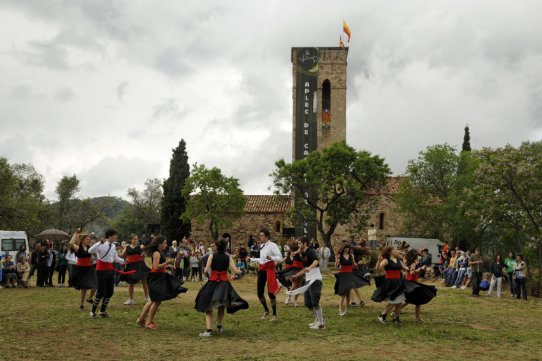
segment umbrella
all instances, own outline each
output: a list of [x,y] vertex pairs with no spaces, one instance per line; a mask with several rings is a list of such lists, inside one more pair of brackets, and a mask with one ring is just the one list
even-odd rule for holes
[[55,229],[47,229],[36,235],[35,238],[40,239],[46,239],[50,240],[55,241],[65,240],[70,238],[69,234],[61,230]]

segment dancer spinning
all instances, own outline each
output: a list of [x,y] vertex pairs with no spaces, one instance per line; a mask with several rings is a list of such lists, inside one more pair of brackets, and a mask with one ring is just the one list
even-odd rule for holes
[[376,302],[386,301],[388,304],[378,318],[381,323],[385,323],[388,313],[395,308],[393,322],[401,323],[399,319],[402,302],[405,301],[405,287],[402,278],[401,270],[409,271],[408,269],[402,262],[395,250],[390,246],[388,246],[383,248],[376,265],[376,270],[385,270],[386,274],[385,280],[381,286],[375,290],[372,296],[372,300]]
[[[287,255],[284,260],[285,264],[285,268],[277,273],[277,279],[279,283],[289,291],[293,291],[302,283],[302,279],[291,278],[304,268],[301,253],[300,247],[296,239],[288,242],[288,246],[289,250]],[[287,295],[285,302],[286,305],[289,305],[291,300],[291,296]],[[299,295],[294,295],[294,306],[297,307],[297,299]]]
[[163,253],[167,247],[167,240],[162,236],[156,236],[146,248],[147,255],[152,256],[152,267],[151,272],[148,278],[148,284],[150,301],[145,304],[139,317],[136,322],[140,326],[155,330],[157,327],[154,322],[154,318],[162,301],[169,300],[177,297],[180,293],[184,293],[188,291],[186,288],[182,287],[183,281],[166,272],[167,269],[173,270],[174,259],[167,260]]
[[[413,304],[417,307],[415,309],[416,321],[423,322],[420,316],[421,305],[428,303],[431,299],[435,297],[437,291],[435,287],[430,285],[426,285],[418,282],[419,276],[420,273],[426,271],[427,267],[425,266],[419,267],[418,253],[416,249],[412,249],[407,252],[406,257],[407,266],[408,270],[406,278],[406,288],[405,297],[406,299],[401,306],[401,310],[409,304]],[[418,287],[412,287],[411,283],[413,283]]]
[[212,336],[213,313],[213,309],[217,307],[217,334],[223,333],[223,323],[225,307],[230,315],[241,309],[248,309],[248,303],[239,296],[233,288],[228,279],[228,268],[239,276],[242,272],[236,267],[233,258],[229,255],[225,253],[227,245],[227,241],[223,238],[215,242],[216,252],[210,255],[207,261],[204,272],[205,274],[209,275],[209,280],[199,291],[195,301],[195,307],[197,311],[205,313],[206,327],[206,331],[199,334],[199,336],[206,337]]
[[113,263],[118,263],[123,264],[126,262],[118,256],[116,248],[113,244],[118,238],[118,234],[114,229],[110,229],[105,232],[105,241],[97,242],[89,248],[88,253],[97,255],[98,260],[96,266],[96,273],[98,281],[98,289],[96,295],[93,300],[93,305],[90,314],[90,318],[96,318],[96,311],[99,304],[102,303],[99,314],[100,317],[104,318],[108,318],[109,316],[106,311],[107,306],[114,292],[114,279],[115,269]]
[[324,322],[322,307],[320,306],[320,302],[322,286],[322,276],[319,267],[319,261],[316,252],[309,246],[311,241],[306,237],[302,237],[297,240],[302,243],[301,244],[302,257],[305,268],[292,277],[298,279],[304,275],[306,279],[306,285],[288,293],[292,295],[304,293],[305,307],[309,308],[315,317],[315,321],[308,326],[312,329],[325,329],[325,320]]
[[270,240],[270,234],[269,230],[264,228],[260,232],[259,236],[261,245],[259,258],[250,258],[251,262],[255,262],[258,263],[257,295],[265,311],[261,317],[262,320],[269,318],[269,311],[264,294],[265,286],[267,282],[268,293],[271,304],[273,314],[270,320],[275,321],[277,320],[276,311],[276,293],[278,292],[279,288],[275,272],[275,262],[279,262],[282,258],[280,251],[277,245]]
[[138,245],[138,237],[135,233],[131,235],[130,245],[127,246],[121,256],[124,256],[127,264],[124,271],[136,270],[134,274],[126,275],[121,275],[120,280],[128,283],[129,299],[123,304],[128,305],[135,305],[134,294],[134,290],[135,284],[141,282],[143,287],[145,303],[149,300],[149,294],[147,282],[147,278],[150,272],[149,268],[146,265],[142,256],[143,245]]
[[[352,247],[348,242],[344,242],[338,253],[337,266],[340,266],[339,273],[335,274],[336,281],[334,286],[335,294],[340,295],[339,316],[343,316],[347,313],[347,309],[350,302],[350,294],[351,290],[356,290],[356,289],[370,284],[369,281],[358,273],[354,272],[354,268],[356,267],[352,253]],[[346,297],[346,304],[343,309],[345,299]]]
[[92,261],[91,254],[88,252],[90,247],[90,236],[87,234],[83,234],[79,228],[78,228],[70,240],[70,247],[76,256],[76,263],[74,267],[73,276],[70,281],[76,290],[80,290],[80,304],[79,309],[84,311],[84,303],[87,291],[90,290],[89,300],[92,300],[98,286],[98,282],[95,270],[92,266]]

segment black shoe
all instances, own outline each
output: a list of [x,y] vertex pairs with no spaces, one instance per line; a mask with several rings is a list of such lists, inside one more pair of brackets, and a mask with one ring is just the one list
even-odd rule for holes
[[82,305],[80,305],[79,308],[79,310],[83,311],[84,310],[84,306]]
[[107,312],[100,312],[99,315],[101,318],[109,318],[109,314],[108,316]]
[[393,323],[395,323],[399,325],[401,324],[401,322],[398,316],[397,318],[393,318]]
[[86,299],[86,302],[92,304],[93,304],[93,300],[91,299]]

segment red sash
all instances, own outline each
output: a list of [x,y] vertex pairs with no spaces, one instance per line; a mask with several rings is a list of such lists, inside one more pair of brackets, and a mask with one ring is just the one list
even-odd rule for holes
[[406,280],[417,282],[418,282],[419,277],[418,274],[411,275],[413,274],[408,273],[406,277]]
[[386,279],[401,279],[401,270],[386,270],[385,273],[386,273],[385,276]]
[[340,269],[339,270],[340,273],[352,273],[353,271],[354,266],[353,268],[353,266],[341,265]]
[[142,258],[141,254],[132,254],[134,255],[129,255],[126,257],[126,261],[129,263],[134,263],[138,262],[143,261],[143,256]]
[[228,276],[227,271],[214,271],[214,269],[211,273],[211,277],[208,279],[211,281],[219,282],[223,282],[228,281]]
[[302,261],[294,260],[292,264],[292,267],[300,269],[304,268],[303,262]]
[[78,258],[76,261],[76,266],[83,267],[88,267],[92,266],[92,260],[89,256],[88,258]]
[[286,264],[285,267],[285,269],[289,269],[293,267],[292,264]]
[[279,289],[278,283],[276,278],[275,269],[275,263],[271,261],[264,264],[260,264],[258,268],[260,272],[261,271],[266,271],[268,292],[272,294],[275,294]]
[[96,265],[96,270],[99,271],[114,271],[121,274],[127,275],[136,273],[136,270],[124,271],[119,270],[114,267],[112,263],[107,262],[103,262],[99,259]]

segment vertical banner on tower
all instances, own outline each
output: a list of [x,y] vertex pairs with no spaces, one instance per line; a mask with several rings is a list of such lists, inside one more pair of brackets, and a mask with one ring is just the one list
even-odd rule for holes
[[[311,152],[317,149],[317,83],[319,59],[319,50],[316,48],[297,48],[297,54],[296,109],[295,160],[300,160],[304,158]],[[310,221],[304,217],[298,215],[298,220],[296,224],[296,235],[302,235],[312,238],[316,238],[317,227],[315,221]],[[295,205],[297,209],[304,201],[300,194],[295,194]],[[310,193],[306,196],[313,197]]]

